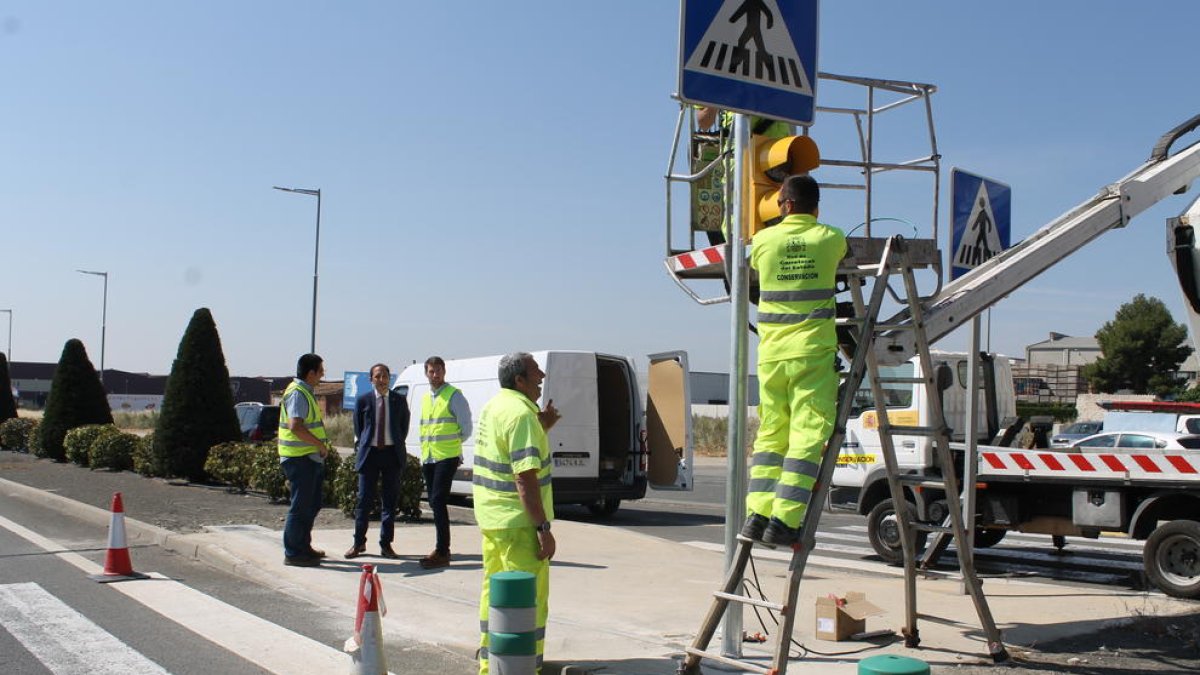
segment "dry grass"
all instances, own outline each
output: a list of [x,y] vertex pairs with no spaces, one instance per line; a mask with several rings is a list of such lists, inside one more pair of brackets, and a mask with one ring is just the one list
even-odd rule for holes
[[344,447],[354,447],[353,422],[352,414],[335,414],[324,419],[324,426],[331,443],[335,446]]
[[[697,455],[712,457],[722,457],[726,456],[728,428],[728,419],[694,415],[692,419],[693,437],[693,450]],[[747,420],[746,439],[746,453],[750,454],[758,426],[758,421],[755,417]]]
[[126,430],[151,430],[155,429],[160,415],[159,411],[150,411],[128,412],[118,411],[113,413],[114,423],[119,429]]

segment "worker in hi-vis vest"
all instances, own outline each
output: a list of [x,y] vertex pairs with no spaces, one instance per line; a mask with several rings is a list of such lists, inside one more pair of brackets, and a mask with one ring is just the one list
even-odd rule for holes
[[551,529],[553,506],[551,479],[553,462],[549,450],[547,433],[560,417],[551,400],[540,412],[535,402],[541,397],[541,383],[546,376],[530,353],[518,352],[502,356],[498,370],[501,391],[486,404],[480,413],[475,433],[473,489],[474,514],[482,535],[483,578],[480,602],[481,641],[479,674],[489,673],[488,637],[489,585],[492,575],[509,571],[529,572],[536,576],[536,672],[541,672],[548,607],[549,563],[557,548]]
[[747,500],[748,517],[741,531],[745,537],[768,544],[790,546],[798,540],[800,526],[817,476],[823,450],[832,431],[836,416],[838,377],[835,364],[837,345],[835,326],[835,277],[839,262],[847,252],[846,236],[839,230],[818,222],[819,186],[810,176],[791,176],[784,182],[777,198],[783,220],[756,233],[752,240],[751,265],[759,274],[758,333],[759,427],[751,460]]
[[323,418],[315,397],[315,387],[324,375],[323,359],[315,354],[305,354],[298,359],[295,379],[285,389],[281,402],[277,447],[282,469],[289,483],[290,505],[285,522],[283,534],[285,565],[310,567],[319,565],[325,553],[311,547],[311,531],[322,502],[322,487],[325,471],[324,459],[332,448],[323,425]]
[[423,569],[433,569],[448,566],[451,558],[449,518],[447,504],[455,474],[462,461],[462,444],[471,435],[472,427],[471,413],[467,400],[460,390],[445,382],[445,361],[439,356],[431,356],[425,362],[425,373],[431,389],[422,396],[419,434],[422,470],[435,525],[436,537],[435,550],[419,561]]

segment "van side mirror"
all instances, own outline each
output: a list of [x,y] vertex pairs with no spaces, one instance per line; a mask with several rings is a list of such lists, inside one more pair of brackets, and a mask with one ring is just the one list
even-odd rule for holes
[[949,364],[945,362],[940,362],[935,367],[935,382],[938,392],[943,392],[950,388],[953,383],[953,371]]

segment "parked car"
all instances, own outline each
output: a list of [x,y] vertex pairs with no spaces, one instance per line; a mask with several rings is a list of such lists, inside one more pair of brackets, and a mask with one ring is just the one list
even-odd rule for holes
[[1050,441],[1051,448],[1065,447],[1069,447],[1078,441],[1086,437],[1103,432],[1103,422],[1099,421],[1087,421],[1085,422],[1076,422],[1061,429],[1058,433],[1053,435]]
[[260,403],[240,403],[235,406],[243,439],[250,441],[271,441],[277,437],[280,411],[279,406],[269,405],[264,405]]
[[1084,438],[1071,446],[1071,450],[1086,452],[1101,452],[1107,450],[1155,449],[1176,450],[1200,450],[1200,435],[1193,435],[1170,432],[1137,432],[1121,431],[1098,434]]

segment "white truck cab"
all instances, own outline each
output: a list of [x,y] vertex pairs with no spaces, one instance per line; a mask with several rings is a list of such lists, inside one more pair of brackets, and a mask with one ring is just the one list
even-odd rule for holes
[[[539,408],[552,400],[562,417],[547,435],[553,460],[553,487],[555,504],[585,504],[594,514],[606,516],[616,512],[622,500],[644,498],[648,483],[658,489],[691,490],[693,465],[687,352],[668,352],[649,356],[647,393],[642,398],[633,362],[625,357],[583,351],[545,350],[531,353],[546,374]],[[501,355],[446,361],[446,382],[463,391],[475,421],[486,403],[500,391],[498,368]],[[430,389],[421,363],[403,369],[393,388],[406,396],[413,418],[406,441],[407,453],[420,458],[419,421],[422,396]],[[463,460],[452,486],[452,494],[469,496],[472,492],[474,436],[464,441]]]

